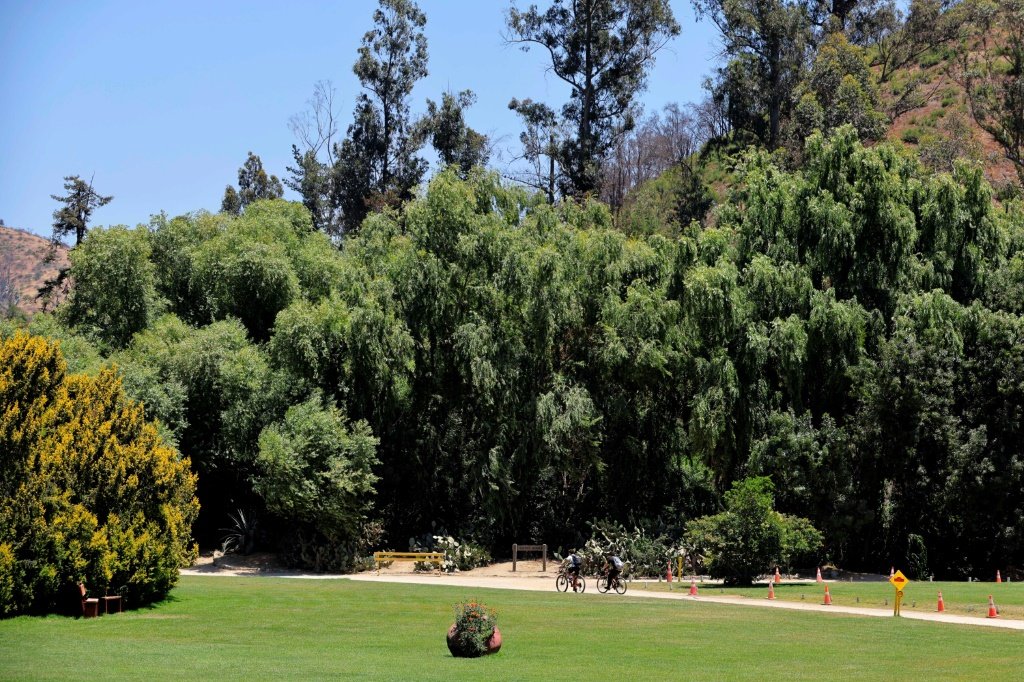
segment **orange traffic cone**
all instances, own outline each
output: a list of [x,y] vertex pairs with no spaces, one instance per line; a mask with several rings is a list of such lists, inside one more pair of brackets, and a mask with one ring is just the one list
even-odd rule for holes
[[778,568],[777,566],[775,570],[774,581],[778,585],[781,581],[781,576]]
[[894,567],[891,567],[889,576],[890,578],[890,579],[894,577],[895,571],[894,572]]
[[937,612],[945,612],[944,602],[941,591],[938,592]]
[[671,567],[671,562],[668,562],[668,566],[667,571],[666,580],[668,583],[672,583],[673,579],[673,577]]
[[997,570],[996,573],[996,583],[1000,583],[1002,582],[1001,575],[999,570]]
[[820,568],[821,567],[817,568],[816,581],[818,583],[822,583],[823,581],[820,569]]
[[823,605],[832,605],[832,602],[828,587],[826,584],[825,589],[824,600]]
[[774,588],[774,584],[770,582],[769,583],[769,588],[768,595],[767,599],[771,600],[775,600],[776,598]]
[[691,581],[691,585],[689,591],[689,595],[694,597],[698,596],[698,591],[695,579]]
[[989,608],[987,618],[998,618],[998,612],[991,595],[989,595]]

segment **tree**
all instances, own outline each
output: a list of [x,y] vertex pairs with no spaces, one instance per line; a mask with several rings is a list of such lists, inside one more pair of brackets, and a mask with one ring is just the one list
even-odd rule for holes
[[534,5],[524,12],[511,5],[507,18],[507,42],[520,45],[525,51],[536,45],[546,50],[551,61],[551,71],[571,88],[570,101],[562,107],[561,116],[573,134],[562,143],[559,154],[566,181],[564,193],[579,196],[596,192],[599,184],[601,163],[619,136],[633,127],[635,97],[645,88],[647,71],[653,65],[656,54],[680,31],[667,0],[553,0],[552,5],[543,13]]
[[65,196],[51,195],[51,198],[64,204],[52,214],[54,219],[52,242],[56,245],[65,235],[74,234],[76,246],[82,242],[88,229],[88,225],[94,209],[104,206],[112,200],[114,196],[102,196],[93,189],[92,182],[86,183],[78,175],[64,177]]
[[242,209],[240,197],[235,189],[232,185],[227,185],[225,189],[224,195],[221,206],[221,212],[233,215],[239,215]]
[[[318,537],[307,539],[307,552],[318,558],[323,552],[317,545],[334,546],[357,539],[371,503],[377,478],[370,469],[378,463],[375,452],[377,443],[365,421],[349,427],[338,409],[324,406],[315,398],[289,408],[282,422],[269,427],[260,434],[255,489],[265,499],[268,509],[294,528],[297,536],[311,532]],[[315,570],[338,568],[330,563],[305,558]]]
[[345,231],[355,231],[372,208],[393,205],[410,197],[412,190],[420,181],[426,169],[426,162],[415,155],[423,144],[414,133],[409,108],[409,99],[416,82],[427,75],[427,42],[423,30],[427,18],[412,0],[382,0],[373,17],[376,26],[364,34],[353,70],[364,90],[357,98],[353,123],[349,126],[346,137],[336,152],[335,173],[335,190]]
[[851,43],[864,47],[870,45],[872,37],[877,34],[880,26],[892,20],[896,13],[895,0],[813,0],[809,9],[813,23],[825,37],[837,33],[843,33]]
[[774,486],[768,477],[755,477],[736,482],[724,495],[726,511],[694,520],[687,524],[686,537],[688,543],[703,554],[711,576],[725,578],[726,584],[750,584],[756,576],[770,572],[773,566],[788,565],[792,559],[802,556],[812,556],[822,544],[821,534],[806,519],[784,516],[774,510]]
[[815,129],[827,133],[845,124],[853,125],[862,140],[877,140],[885,133],[887,120],[879,109],[880,100],[874,77],[860,47],[850,44],[842,32],[828,36],[819,49],[807,76],[798,86],[795,93],[797,102],[794,114],[792,140],[800,145]]
[[4,246],[0,244],[0,319],[5,318],[13,314],[20,300],[21,295],[16,285],[13,272],[13,257]]
[[471,168],[485,165],[489,154],[487,138],[465,124],[464,111],[475,102],[476,98],[472,91],[466,90],[454,95],[449,92],[443,93],[441,105],[427,99],[427,114],[418,122],[419,134],[430,141],[438,155],[442,168],[452,165],[457,165],[462,177],[466,177]]
[[[708,18],[717,28],[723,43],[723,54],[728,60],[727,68],[720,72],[719,81],[732,91],[728,99],[733,108],[733,128],[746,117],[758,118],[767,115],[767,127],[762,140],[771,149],[779,146],[782,121],[790,106],[792,93],[800,77],[811,36],[806,0],[691,0],[698,18]],[[745,98],[751,98],[750,104],[737,110],[736,105]]]
[[59,607],[64,589],[82,581],[98,593],[122,593],[134,607],[164,598],[177,581],[179,568],[188,564],[196,557],[189,531],[199,509],[194,495],[197,477],[189,471],[189,462],[161,438],[155,425],[146,421],[142,406],[126,398],[114,370],[104,369],[95,377],[68,374],[58,343],[20,333],[0,341],[0,450],[4,455],[0,460],[0,614],[47,613]]
[[237,194],[232,186],[227,186],[222,204],[222,211],[237,215],[249,205],[258,200],[271,199],[280,199],[283,195],[283,188],[281,182],[276,176],[267,174],[263,167],[260,157],[250,151],[245,162],[238,172],[238,183],[239,189]]
[[58,310],[61,318],[67,325],[81,328],[88,334],[115,348],[126,347],[135,332],[143,330],[155,319],[161,305],[155,288],[154,267],[150,260],[149,232],[143,228],[132,230],[122,227],[91,231],[83,243],[69,253],[70,273],[73,283],[68,299]]
[[[873,66],[877,67],[879,84],[888,85],[894,74],[917,61],[928,52],[940,48],[961,36],[965,21],[969,15],[967,8],[971,3],[959,3],[954,0],[911,0],[907,13],[894,9],[872,27],[872,44],[875,57]],[[939,79],[931,91],[922,94],[921,89],[928,80],[927,74],[912,71],[894,90],[887,113],[891,119],[925,104],[940,84]]]
[[[57,245],[65,235],[74,233],[76,238],[75,245],[80,244],[85,237],[93,210],[110,202],[114,196],[101,196],[93,188],[91,181],[87,184],[77,176],[64,176],[64,188],[69,193],[65,196],[51,195],[53,199],[65,205],[53,212],[54,222],[50,248],[45,259],[46,263],[55,260]],[[36,297],[41,300],[45,309],[67,291],[68,268],[61,268],[53,278],[44,281],[38,292]]]
[[549,203],[554,203],[558,186],[565,180],[559,162],[559,152],[565,133],[557,118],[557,114],[548,106],[530,99],[520,100],[513,98],[507,108],[516,112],[522,118],[525,129],[520,135],[521,155],[512,161],[522,159],[528,162],[530,170],[513,174],[514,179],[536,190],[543,191]]
[[601,197],[617,215],[629,192],[643,183],[653,179],[675,166],[681,166],[681,172],[690,175],[696,172],[696,159],[691,158],[700,147],[694,120],[675,103],[665,106],[662,116],[655,112],[631,131],[620,138],[610,153],[602,170]]
[[309,210],[315,229],[331,234],[338,232],[337,217],[338,206],[333,191],[336,144],[334,139],[338,131],[334,101],[336,92],[330,81],[319,81],[315,84],[313,97],[307,101],[307,109],[291,117],[288,126],[303,146],[292,145],[292,150],[295,166],[286,168],[293,175],[284,181],[287,186],[300,194],[304,206]]

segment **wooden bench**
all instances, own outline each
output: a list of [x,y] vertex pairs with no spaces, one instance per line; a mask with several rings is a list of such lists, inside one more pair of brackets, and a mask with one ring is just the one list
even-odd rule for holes
[[76,586],[81,602],[81,617],[88,618],[96,617],[100,615],[99,606],[100,599],[96,598],[87,597],[87,592],[84,584],[80,583]]
[[379,573],[381,563],[385,562],[402,561],[410,561],[430,563],[435,563],[439,572],[446,555],[439,552],[374,552],[374,560]]

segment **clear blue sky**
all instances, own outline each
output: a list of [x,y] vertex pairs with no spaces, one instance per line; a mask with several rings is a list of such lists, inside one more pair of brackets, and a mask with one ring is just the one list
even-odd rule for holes
[[[55,203],[49,195],[61,193],[63,175],[95,176],[95,189],[116,199],[93,215],[93,225],[137,224],[162,210],[174,215],[201,209],[218,210],[225,185],[234,182],[249,149],[260,156],[267,171],[285,178],[293,137],[287,119],[304,108],[317,80],[331,79],[337,88],[342,130],[347,126],[359,85],[351,70],[362,34],[371,27],[376,0],[345,0],[341,2],[171,2],[125,1],[61,2],[0,0],[0,217],[7,225],[49,235]],[[442,91],[472,89],[479,99],[467,116],[469,124],[513,149],[520,129],[517,117],[506,109],[511,97],[532,97],[556,106],[565,101],[565,92],[555,77],[547,74],[542,53],[504,45],[501,36],[508,3],[502,0],[419,0],[427,19],[430,75],[418,84],[413,96],[414,112],[422,112],[425,98],[439,100]],[[648,110],[699,100],[701,80],[713,69],[718,39],[707,22],[695,23],[689,0],[671,0],[683,32],[659,56],[642,101]]]

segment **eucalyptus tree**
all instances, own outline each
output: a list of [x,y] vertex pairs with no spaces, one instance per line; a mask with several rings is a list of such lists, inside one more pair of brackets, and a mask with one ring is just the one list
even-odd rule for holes
[[335,188],[342,213],[342,222],[346,231],[356,230],[371,208],[396,204],[407,199],[426,171],[426,162],[416,155],[423,143],[414,133],[410,110],[410,99],[414,84],[427,75],[427,42],[424,32],[426,17],[413,0],[382,0],[373,15],[374,27],[364,34],[353,70],[363,89],[356,101],[353,121],[335,155]]
[[237,215],[249,205],[256,201],[266,199],[280,199],[283,195],[283,188],[281,182],[276,176],[267,174],[263,167],[260,157],[250,151],[244,164],[238,170],[238,191],[229,185],[225,188],[225,193],[220,211]]
[[565,179],[560,162],[560,150],[565,136],[564,127],[559,121],[556,112],[545,104],[528,99],[521,100],[514,98],[509,102],[508,108],[518,114],[522,120],[525,128],[520,134],[521,153],[513,161],[524,160],[528,165],[527,170],[513,173],[512,177],[517,181],[535,190],[544,192],[549,203],[554,203],[559,186],[564,185]]
[[307,102],[307,108],[289,119],[289,128],[298,139],[302,146],[292,144],[292,154],[295,165],[286,168],[292,176],[284,180],[285,184],[301,196],[303,204],[310,213],[314,229],[335,235],[340,229],[337,223],[339,206],[334,188],[335,182],[334,166],[337,147],[335,139],[338,133],[337,114],[335,106],[336,91],[331,81],[318,81],[314,87],[314,94]]
[[740,100],[739,94],[748,99],[755,111],[733,112],[734,124],[750,116],[768,118],[762,141],[770,148],[779,147],[782,123],[790,108],[793,91],[800,79],[812,36],[807,0],[692,0],[698,20],[706,18],[717,27],[723,46],[723,54],[728,66],[721,71],[719,78],[736,96],[730,97],[734,104]]
[[456,94],[449,92],[443,93],[441,104],[427,99],[427,113],[417,122],[417,127],[423,137],[429,141],[437,153],[442,167],[453,165],[458,167],[464,178],[474,166],[485,166],[489,155],[488,138],[467,125],[465,121],[465,112],[477,99],[471,90],[465,90]]
[[680,31],[667,0],[553,0],[552,5],[542,12],[535,4],[523,11],[512,5],[508,11],[506,40],[527,50],[535,46],[544,49],[551,61],[550,71],[570,87],[570,100],[561,108],[561,116],[573,134],[562,143],[559,156],[567,182],[563,190],[566,194],[579,195],[596,192],[599,184],[601,163],[619,136],[634,126],[635,98],[646,86],[647,73],[659,51]]

